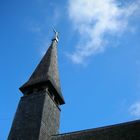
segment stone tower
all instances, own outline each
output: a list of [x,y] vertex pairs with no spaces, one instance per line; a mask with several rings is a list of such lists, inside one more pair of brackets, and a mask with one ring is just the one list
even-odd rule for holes
[[20,91],[23,93],[23,97],[21,97],[15,116],[13,122],[8,139],[9,140],[48,140],[51,135],[58,134],[59,128],[60,109],[59,106],[65,103],[62,95],[61,90],[59,79],[58,67],[57,62],[57,50],[58,36],[58,32],[55,32],[55,35],[49,48],[39,64],[29,79],[24,85],[20,87]]

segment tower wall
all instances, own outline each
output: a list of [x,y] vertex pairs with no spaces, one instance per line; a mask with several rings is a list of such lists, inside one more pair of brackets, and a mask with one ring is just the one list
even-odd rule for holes
[[44,90],[36,93],[32,93],[32,94],[21,97],[15,116],[10,133],[8,139],[9,140],[48,140],[50,135],[57,134],[58,134],[59,126],[60,110],[53,100],[52,99],[50,95],[49,97],[48,91],[44,91]]

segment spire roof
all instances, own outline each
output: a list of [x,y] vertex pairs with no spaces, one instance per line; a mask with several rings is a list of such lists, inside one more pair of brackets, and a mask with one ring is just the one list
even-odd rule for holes
[[52,38],[52,42],[46,53],[39,64],[38,65],[33,73],[29,79],[24,85],[20,87],[20,89],[23,93],[23,94],[30,89],[35,88],[41,87],[39,86],[41,85],[47,85],[51,90],[54,95],[58,100],[60,104],[65,104],[64,99],[61,92],[61,88],[59,78],[58,66],[57,61],[57,50],[58,36],[58,32],[55,32],[55,35],[53,39]]

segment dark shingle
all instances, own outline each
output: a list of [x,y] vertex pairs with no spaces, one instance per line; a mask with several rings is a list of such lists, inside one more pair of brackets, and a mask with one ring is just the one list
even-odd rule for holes
[[64,99],[61,92],[61,88],[59,78],[58,66],[57,61],[57,42],[56,40],[52,40],[52,43],[46,53],[41,61],[29,79],[21,88],[20,86],[20,90],[24,93],[31,88],[36,87],[41,84],[46,84],[50,86],[53,91],[53,92],[58,99],[60,103],[61,104],[65,104]]
[[104,127],[92,129],[80,131],[68,133],[52,136],[50,140],[140,140],[140,120],[136,121],[134,121],[120,124]]

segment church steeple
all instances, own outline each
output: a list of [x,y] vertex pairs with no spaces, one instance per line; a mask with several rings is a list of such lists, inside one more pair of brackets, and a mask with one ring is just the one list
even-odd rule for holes
[[55,135],[59,133],[59,129],[60,115],[61,110],[59,106],[65,103],[63,97],[61,93],[61,89],[60,85],[58,69],[57,58],[57,50],[58,36],[58,32],[55,31],[55,35],[50,46],[47,51],[43,58],[29,79],[24,85],[20,87],[21,92],[22,90],[23,96],[20,100],[14,119],[12,125],[8,138],[8,140],[49,140],[49,139],[51,135]]
[[55,31],[55,35],[52,40],[52,42],[49,48],[41,61],[29,79],[20,89],[23,93],[24,94],[31,94],[29,93],[33,91],[32,90],[45,87],[46,86],[48,86],[50,93],[53,93],[54,97],[60,105],[65,103],[61,91],[60,83],[59,78],[58,66],[57,61],[57,50],[58,36],[58,32]]

